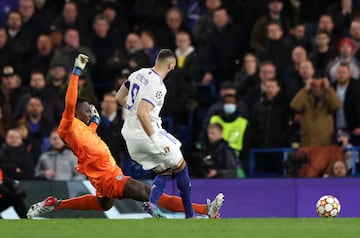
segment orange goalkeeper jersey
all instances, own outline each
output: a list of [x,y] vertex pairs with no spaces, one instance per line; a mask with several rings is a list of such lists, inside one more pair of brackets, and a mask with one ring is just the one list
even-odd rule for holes
[[78,164],[76,169],[81,173],[86,175],[90,178],[96,178],[111,174],[118,171],[118,167],[108,147],[102,139],[96,134],[97,125],[98,124],[91,122],[89,126],[84,123],[75,117],[75,110],[78,93],[78,81],[79,77],[77,75],[73,74],[68,87],[65,98],[65,108],[57,131],[62,140],[64,140],[78,158]]

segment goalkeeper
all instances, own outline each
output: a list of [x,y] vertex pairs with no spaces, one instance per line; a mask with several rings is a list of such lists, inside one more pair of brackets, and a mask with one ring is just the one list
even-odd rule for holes
[[[89,57],[83,54],[79,54],[75,60],[72,76],[65,97],[65,108],[57,131],[62,140],[66,142],[78,159],[77,171],[87,176],[90,182],[96,190],[96,195],[89,194],[69,199],[61,200],[51,196],[31,206],[27,213],[27,218],[32,218],[41,214],[64,209],[83,210],[95,210],[104,211],[110,209],[113,205],[114,199],[122,199],[126,198],[144,202],[149,200],[150,192],[150,186],[123,174],[121,168],[117,166],[113,157],[108,147],[105,143],[96,133],[97,126],[100,122],[100,117],[94,105],[90,105],[86,100],[78,97],[78,82],[80,74],[85,67]],[[194,211],[200,214],[207,215],[212,218],[217,217],[221,206],[223,202],[223,195],[219,193],[213,202],[205,204],[192,204]],[[184,212],[184,208],[180,197],[163,194],[159,201],[159,205],[168,210],[176,212]]]

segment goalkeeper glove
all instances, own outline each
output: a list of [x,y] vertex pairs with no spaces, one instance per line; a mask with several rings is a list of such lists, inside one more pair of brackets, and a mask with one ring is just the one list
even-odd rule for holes
[[79,76],[80,76],[82,71],[85,67],[87,62],[88,62],[89,58],[87,55],[83,54],[79,54],[76,58],[74,64],[73,70],[73,74],[75,74]]
[[91,121],[92,122],[97,123],[95,124],[99,125],[101,121],[100,119],[100,116],[96,108],[93,104],[90,104],[89,109],[90,109]]

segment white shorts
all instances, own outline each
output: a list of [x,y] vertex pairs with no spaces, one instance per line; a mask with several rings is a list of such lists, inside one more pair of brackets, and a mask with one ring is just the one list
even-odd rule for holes
[[169,141],[170,151],[165,155],[158,150],[155,145],[149,137],[145,139],[142,143],[131,141],[126,141],[128,151],[132,159],[139,163],[143,168],[145,170],[149,170],[151,169],[158,173],[170,168],[174,169],[178,167],[183,159],[182,153],[180,149],[182,143],[169,133],[164,130],[156,132],[160,139]]

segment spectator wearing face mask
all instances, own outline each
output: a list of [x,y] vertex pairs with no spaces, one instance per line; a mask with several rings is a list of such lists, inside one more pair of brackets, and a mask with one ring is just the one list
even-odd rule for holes
[[[199,135],[199,141],[203,141],[206,139],[207,135],[207,127],[209,124],[210,117],[221,112],[223,110],[224,104],[224,99],[226,95],[231,95],[235,96],[238,95],[238,91],[235,84],[234,83],[229,81],[226,81],[221,84],[219,92],[220,98],[209,107],[206,113],[202,118],[204,118],[202,122],[203,127],[202,128]],[[238,112],[238,114],[245,118],[248,118],[248,108],[245,102],[241,99],[237,97],[236,100],[236,108]]]
[[247,133],[249,121],[243,116],[237,107],[237,100],[236,96],[232,95],[225,95],[224,98],[223,108],[219,112],[215,114],[210,117],[209,124],[218,123],[223,127],[223,133],[222,137],[236,153],[242,163],[241,165],[246,168],[248,159],[248,145],[249,141]]

